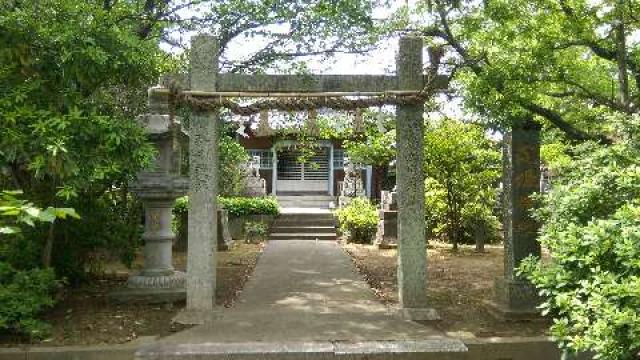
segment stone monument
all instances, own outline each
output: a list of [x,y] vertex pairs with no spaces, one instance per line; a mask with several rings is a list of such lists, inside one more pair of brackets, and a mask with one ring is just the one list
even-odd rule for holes
[[253,156],[247,165],[247,171],[245,195],[250,197],[261,196],[266,196],[267,193],[266,188],[266,181],[262,179],[259,173],[260,161],[260,156]]
[[517,275],[517,268],[522,260],[530,255],[540,256],[541,251],[537,236],[539,225],[530,213],[533,206],[532,195],[540,190],[540,126],[529,119],[524,125],[513,128],[511,132],[506,134],[504,140],[503,162],[504,170],[503,174],[504,202],[504,266],[504,277],[497,280],[495,284],[495,291],[496,301],[490,304],[498,313],[501,317],[514,320],[540,317],[539,312],[536,308],[540,301],[534,286],[524,279]]
[[379,222],[378,231],[376,237],[376,242],[379,248],[383,249],[396,248],[397,246],[397,216],[398,212],[397,201],[397,193],[395,189],[391,191],[381,191],[381,198],[382,208],[379,212]]

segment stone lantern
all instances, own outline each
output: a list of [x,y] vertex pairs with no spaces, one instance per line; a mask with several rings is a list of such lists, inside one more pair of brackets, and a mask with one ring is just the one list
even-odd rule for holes
[[168,114],[167,95],[158,91],[161,87],[154,87],[149,90],[149,101],[150,113],[139,116],[137,120],[146,130],[149,138],[156,148],[157,152],[153,166],[139,173],[136,180],[130,184],[130,190],[143,202],[145,215],[143,239],[144,243],[144,265],[141,271],[129,277],[125,288],[112,294],[113,298],[120,301],[169,302],[185,299],[185,273],[174,270],[172,263],[172,247],[175,236],[172,230],[172,211],[177,198],[185,195],[188,189],[189,179],[180,175],[180,163],[181,155],[178,147],[173,145],[180,139],[175,139],[176,136],[185,136],[178,121],[172,123]]

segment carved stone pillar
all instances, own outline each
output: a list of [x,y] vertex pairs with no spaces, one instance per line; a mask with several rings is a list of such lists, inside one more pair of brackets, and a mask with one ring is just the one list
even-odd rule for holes
[[504,226],[504,278],[496,281],[496,308],[502,316],[513,319],[537,317],[539,312],[536,308],[539,302],[539,298],[535,289],[528,281],[517,276],[517,269],[522,259],[530,255],[540,256],[541,251],[537,236],[539,225],[531,216],[533,202],[530,195],[540,191],[540,126],[529,119],[525,124],[515,128],[509,133],[505,135],[503,156]]
[[[423,166],[424,104],[402,105],[396,107],[397,125],[397,171],[398,217],[398,282],[400,306],[403,317],[412,320],[433,320],[438,318],[436,311],[429,307],[427,300],[426,280],[427,263],[424,218],[424,179]],[[422,79],[423,65],[422,61],[423,41],[418,37],[404,37],[400,39],[397,67],[399,88],[406,90],[422,90],[424,85]]]

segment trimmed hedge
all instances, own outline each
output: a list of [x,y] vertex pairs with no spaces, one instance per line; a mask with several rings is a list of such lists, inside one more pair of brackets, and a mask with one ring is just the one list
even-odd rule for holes
[[[224,197],[218,197],[219,204],[227,211],[230,216],[264,215],[278,215],[280,211],[277,200],[273,197],[232,197],[228,198]],[[188,197],[185,196],[177,200],[174,209],[174,213],[177,214],[188,212]]]

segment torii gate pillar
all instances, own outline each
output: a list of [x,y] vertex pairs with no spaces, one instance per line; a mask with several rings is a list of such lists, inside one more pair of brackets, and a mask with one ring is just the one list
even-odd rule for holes
[[[424,182],[425,178],[423,168],[424,104],[396,106],[397,122],[396,134],[397,158],[398,221],[398,283],[400,304],[403,317],[412,320],[434,320],[439,318],[435,310],[427,307],[426,288],[426,269],[427,263],[424,218]],[[405,90],[423,90],[423,63],[422,58],[423,42],[421,37],[402,37],[400,41],[397,62],[398,88]]]
[[[188,324],[202,324],[212,317],[215,301],[216,277],[217,211],[218,177],[218,126],[219,116],[218,112],[194,111],[189,123],[189,168],[190,180],[189,193],[187,269],[186,289],[187,293],[187,306],[173,321]],[[192,38],[190,69],[190,86],[191,90],[214,91],[218,72],[218,42],[216,38],[208,35],[198,35]]]

